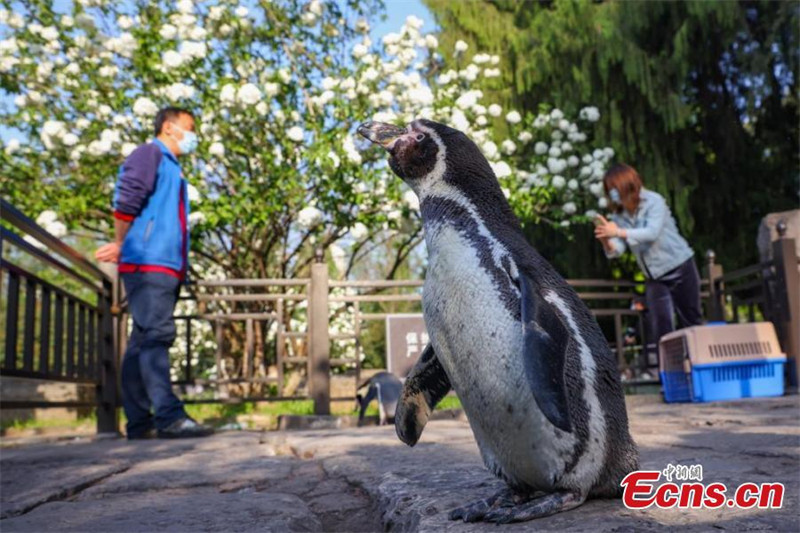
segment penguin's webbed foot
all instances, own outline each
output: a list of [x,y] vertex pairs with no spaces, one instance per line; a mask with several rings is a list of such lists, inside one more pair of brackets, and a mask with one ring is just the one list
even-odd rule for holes
[[544,517],[579,506],[585,501],[585,497],[575,492],[564,491],[547,494],[517,505],[500,507],[487,512],[483,518],[484,521],[502,524],[516,522],[521,522]]
[[450,520],[462,520],[465,522],[476,522],[482,520],[491,511],[503,507],[507,507],[515,505],[515,496],[511,489],[504,489],[488,498],[479,500],[455,509],[450,512],[448,516]]

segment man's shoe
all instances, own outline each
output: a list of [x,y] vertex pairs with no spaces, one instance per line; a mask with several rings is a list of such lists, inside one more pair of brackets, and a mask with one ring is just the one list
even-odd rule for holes
[[143,432],[135,435],[128,435],[126,440],[143,440],[156,439],[158,435],[155,428],[151,428]]
[[174,422],[166,428],[158,431],[158,438],[165,439],[190,438],[203,437],[212,435],[215,431],[211,427],[199,424],[192,419],[187,417]]

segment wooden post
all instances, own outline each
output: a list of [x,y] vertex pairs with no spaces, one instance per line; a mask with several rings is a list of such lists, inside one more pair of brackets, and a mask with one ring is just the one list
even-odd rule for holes
[[117,265],[113,263],[100,263],[100,268],[112,279],[112,288],[111,309],[114,338],[113,342],[115,357],[118,364],[121,365],[124,354],[127,348],[128,338],[128,323],[129,315],[123,307],[122,303],[126,297],[123,283],[118,271]]
[[314,403],[314,414],[319,415],[330,415],[330,367],[329,312],[328,298],[329,292],[328,267],[326,263],[322,261],[322,254],[317,250],[316,261],[311,267],[311,277],[309,294],[308,315],[310,334],[310,348],[308,366],[309,391]]
[[361,338],[361,316],[359,301],[353,302],[354,322],[355,349],[356,367],[355,385],[357,388],[361,381],[361,357],[362,353]]
[[784,237],[786,229],[779,224],[779,239],[772,243],[773,259],[775,267],[777,286],[776,295],[778,300],[783,299],[780,303],[781,312],[776,314],[776,325],[782,346],[788,358],[789,365],[789,379],[791,387],[797,387],[800,382],[800,272],[798,272],[798,259],[794,239]]
[[223,359],[222,357],[224,341],[224,336],[223,323],[220,318],[216,318],[215,323],[215,336],[216,342],[215,359],[216,371],[217,391],[219,398],[229,399],[228,384],[218,383],[226,377],[223,371]]
[[98,305],[100,312],[98,332],[98,358],[100,362],[100,373],[96,392],[97,412],[97,433],[119,433],[119,420],[118,416],[119,394],[118,358],[117,349],[120,339],[115,337],[114,311],[118,311],[118,286],[119,282],[116,265],[103,263],[100,268],[108,275],[110,279],[103,280],[103,292],[98,295]]
[[248,318],[245,322],[245,329],[246,337],[244,359],[242,372],[245,382],[244,387],[246,396],[250,396],[253,389],[253,383],[255,360],[254,322],[252,318]]
[[277,325],[276,334],[276,359],[277,381],[277,393],[278,397],[283,397],[284,393],[284,366],[285,348],[284,325],[284,313],[283,300],[279,299],[276,303],[276,321]]
[[709,293],[707,313],[708,313],[707,319],[710,321],[725,321],[724,288],[721,281],[717,284],[717,280],[722,277],[723,273],[722,266],[715,263],[715,252],[709,249],[706,253],[706,274],[709,284],[708,289]]

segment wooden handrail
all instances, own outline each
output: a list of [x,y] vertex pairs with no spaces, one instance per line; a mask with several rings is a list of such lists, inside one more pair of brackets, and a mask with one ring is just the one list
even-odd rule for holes
[[[100,280],[111,281],[105,273],[76,250],[69,246],[37,224],[7,201],[0,199],[0,217],[27,235],[29,235],[63,257]],[[46,256],[45,260],[52,263],[51,258]]]

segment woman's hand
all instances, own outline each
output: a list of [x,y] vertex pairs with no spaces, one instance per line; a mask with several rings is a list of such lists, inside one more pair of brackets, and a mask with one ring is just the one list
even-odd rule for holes
[[616,223],[609,221],[600,215],[598,215],[599,223],[595,228],[594,234],[597,239],[604,240],[616,237],[620,237],[624,236]]

